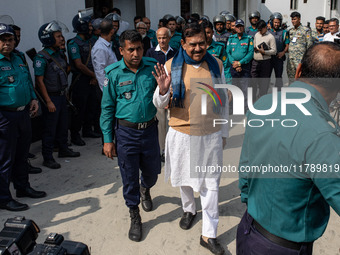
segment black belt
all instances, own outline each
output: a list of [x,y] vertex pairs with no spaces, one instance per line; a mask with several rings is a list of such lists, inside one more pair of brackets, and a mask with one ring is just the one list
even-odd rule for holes
[[120,119],[118,119],[118,124],[123,126],[139,130],[141,129],[145,129],[152,125],[156,120],[156,116],[149,121],[141,123],[136,123],[130,122],[126,120]]
[[25,110],[26,106],[24,106],[16,107],[16,108],[4,106],[0,106],[0,110],[3,111],[5,111],[16,112]]
[[304,242],[300,243],[287,240],[272,234],[262,227],[259,223],[254,220],[253,219],[253,224],[258,231],[260,233],[265,237],[274,243],[283,247],[290,249],[296,250],[300,250],[302,245],[311,245],[314,243],[312,242]]
[[56,92],[48,92],[48,95],[55,96],[61,96],[65,95],[66,91],[64,90]]

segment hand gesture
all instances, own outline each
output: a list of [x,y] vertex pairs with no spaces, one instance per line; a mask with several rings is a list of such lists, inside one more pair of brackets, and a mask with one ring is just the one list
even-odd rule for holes
[[155,72],[152,72],[152,74],[156,80],[158,84],[160,93],[160,95],[165,95],[169,89],[171,81],[171,73],[170,73],[167,75],[165,71],[164,65],[162,64],[157,63],[157,65],[155,65]]

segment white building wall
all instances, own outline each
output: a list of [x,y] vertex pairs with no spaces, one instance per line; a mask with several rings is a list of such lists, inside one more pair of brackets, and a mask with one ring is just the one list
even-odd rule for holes
[[[38,38],[38,31],[41,25],[42,25],[53,20],[58,20],[64,23],[71,32],[64,34],[66,40],[75,36],[72,26],[72,20],[79,10],[85,8],[85,0],[29,0],[0,0],[0,15],[9,15],[13,18],[15,25],[21,26],[21,41],[18,48],[24,52],[31,48],[35,48],[37,51],[41,49],[41,44]],[[30,60],[27,58],[31,68],[32,66]]]
[[[133,23],[134,18],[136,15],[136,7],[135,0],[122,0],[124,1],[118,0],[114,0],[113,2],[113,6],[121,10],[121,18],[126,21],[129,22],[130,26],[129,29],[134,29],[134,21]],[[86,0],[82,0],[84,1]]]
[[156,31],[158,28],[158,22],[164,15],[169,14],[174,15],[172,16],[177,16],[181,14],[181,10],[180,5],[181,7],[181,1],[179,0],[145,0],[145,10],[146,16],[150,18],[151,24],[151,28]]
[[207,15],[210,19],[212,23],[212,21],[214,16],[218,15],[221,11],[228,11],[231,13],[233,13],[233,1],[231,0],[203,0],[203,13],[201,14]]

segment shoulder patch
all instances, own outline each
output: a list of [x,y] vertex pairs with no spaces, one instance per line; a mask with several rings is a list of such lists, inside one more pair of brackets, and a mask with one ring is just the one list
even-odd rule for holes
[[71,51],[72,53],[76,53],[77,51],[76,47],[71,47]]
[[105,77],[104,81],[104,85],[103,83],[104,87],[108,87],[107,86],[109,82],[109,79],[106,77]]
[[36,60],[35,65],[37,68],[40,68],[42,63],[40,60]]
[[253,44],[253,42],[251,40],[250,43],[251,47]]

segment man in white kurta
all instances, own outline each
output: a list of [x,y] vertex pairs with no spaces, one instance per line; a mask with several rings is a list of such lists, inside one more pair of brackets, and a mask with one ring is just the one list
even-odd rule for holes
[[[159,85],[154,94],[153,101],[156,107],[163,108],[169,105],[170,109],[169,131],[166,138],[165,159],[165,180],[171,179],[172,186],[180,188],[181,197],[184,213],[180,222],[180,228],[189,229],[196,214],[196,208],[193,191],[199,192],[201,199],[203,224],[202,225],[202,235],[200,239],[201,245],[207,248],[214,254],[223,254],[224,250],[219,244],[216,239],[219,214],[218,209],[218,193],[221,171],[210,172],[206,169],[212,166],[223,166],[223,149],[228,133],[227,125],[213,127],[213,119],[228,119],[228,100],[225,91],[217,90],[219,95],[216,100],[221,104],[218,111],[211,97],[207,96],[206,115],[201,114],[201,101],[205,96],[208,89],[213,94],[212,89],[217,82],[225,84],[223,65],[221,61],[213,57],[206,52],[206,37],[203,28],[197,24],[188,24],[185,29],[181,47],[176,55],[163,66],[158,64],[153,74]],[[178,70],[180,70],[182,86],[178,84]],[[183,59],[183,64],[179,66],[180,61],[181,55]],[[219,75],[217,80],[215,74],[217,69]]]

